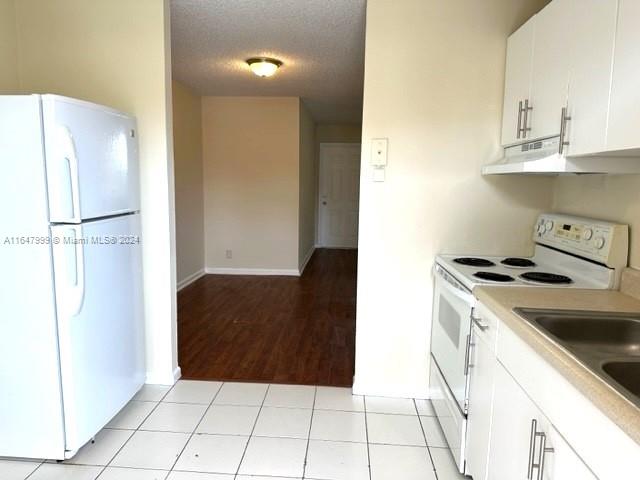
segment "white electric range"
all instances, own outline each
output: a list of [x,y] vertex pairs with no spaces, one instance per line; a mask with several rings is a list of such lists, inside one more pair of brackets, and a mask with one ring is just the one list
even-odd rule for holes
[[484,256],[476,255],[438,255],[434,266],[435,282],[431,346],[430,392],[435,411],[460,472],[465,474],[466,416],[468,411],[469,377],[469,350],[471,346],[471,331],[476,300],[472,291],[478,285],[499,285],[517,287],[575,288],[588,289],[617,289],[622,271],[627,266],[628,252],[628,226],[597,220],[557,214],[541,214],[533,228],[534,255],[529,257]]

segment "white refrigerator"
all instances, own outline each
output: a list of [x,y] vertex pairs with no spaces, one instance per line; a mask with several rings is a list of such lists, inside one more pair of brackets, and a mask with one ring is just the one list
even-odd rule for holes
[[71,457],[101,429],[131,399],[145,381],[139,190],[139,173],[135,119],[113,109],[78,100],[52,95],[0,96],[0,456],[62,459]]

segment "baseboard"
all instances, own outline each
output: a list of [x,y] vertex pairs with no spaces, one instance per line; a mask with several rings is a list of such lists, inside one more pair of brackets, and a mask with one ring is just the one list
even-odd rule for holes
[[315,245],[310,248],[305,257],[300,267],[299,268],[298,274],[300,277],[303,273],[316,248]]
[[430,399],[429,390],[418,389],[395,388],[377,385],[366,385],[355,381],[352,388],[352,393],[355,395],[361,395],[374,396],[398,398],[405,398]]
[[300,272],[296,269],[273,269],[251,268],[233,268],[211,267],[206,267],[204,271],[208,274],[237,275],[259,275],[282,276],[298,276]]
[[169,385],[174,385],[178,380],[181,376],[181,369],[178,365],[169,375],[165,374],[161,374],[156,372],[147,373],[145,381],[146,384]]
[[204,269],[200,269],[177,283],[177,292],[194,282],[206,274]]

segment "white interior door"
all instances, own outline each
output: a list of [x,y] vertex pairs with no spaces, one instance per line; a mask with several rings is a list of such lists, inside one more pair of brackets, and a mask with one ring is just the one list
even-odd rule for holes
[[361,144],[321,144],[320,149],[319,182],[319,216],[318,237],[319,245],[323,247],[346,248],[356,248],[358,239],[359,184],[360,180],[360,166]]
[[117,217],[75,225],[57,225],[51,227],[52,235],[61,241],[53,246],[54,268],[66,443],[66,450],[74,450],[82,446],[112,418],[132,397],[144,382],[144,343],[140,245],[136,240],[140,234],[140,219],[138,214]]

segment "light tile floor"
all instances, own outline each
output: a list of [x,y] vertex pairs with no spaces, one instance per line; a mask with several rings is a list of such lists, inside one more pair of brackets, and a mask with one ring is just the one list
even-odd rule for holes
[[459,480],[465,477],[458,474],[430,403],[425,400],[398,399],[353,396],[346,388],[190,381],[180,381],[172,388],[147,384],[126,407],[96,436],[95,443],[84,446],[73,459],[61,463],[0,458],[0,480],[292,480],[296,479],[333,480]]

